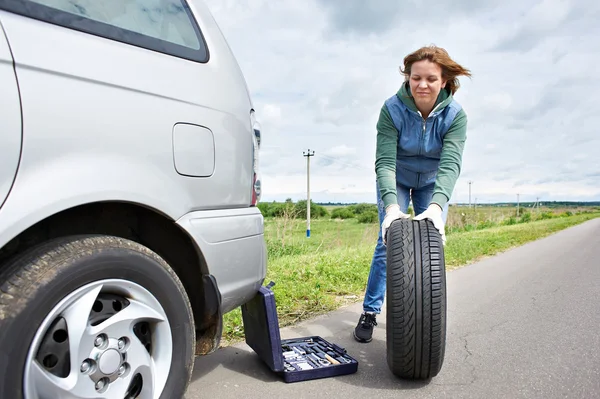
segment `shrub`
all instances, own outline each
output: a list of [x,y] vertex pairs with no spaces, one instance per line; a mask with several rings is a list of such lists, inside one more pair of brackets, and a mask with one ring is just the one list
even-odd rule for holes
[[505,225],[512,225],[516,224],[516,218],[513,216],[512,216],[509,218],[504,220],[502,224]]
[[483,229],[490,228],[495,226],[495,224],[494,222],[490,220],[486,220],[486,221],[479,222],[477,225],[477,229]]
[[378,213],[375,211],[367,211],[362,213],[357,216],[359,223],[377,223],[378,221]]
[[258,208],[261,212],[264,217],[267,217],[269,212],[269,209],[271,204],[269,203],[259,203],[257,206]]
[[[317,218],[326,216],[329,214],[326,208],[320,205],[313,203],[311,199],[310,210],[311,214],[311,218]],[[297,218],[307,219],[307,200],[299,200],[295,205],[295,213]]]
[[[294,204],[290,198],[284,202],[259,203],[258,207],[264,217],[282,217],[295,219],[298,218],[306,219],[307,215],[306,208],[306,200],[301,200]],[[326,208],[311,201],[311,218],[317,218],[327,216],[329,213]]]
[[531,221],[531,213],[527,212],[526,212],[524,213],[523,213],[520,219],[521,224],[522,223],[526,223]]
[[275,210],[278,206],[282,205],[281,204],[274,202],[271,203],[260,203],[259,202],[258,207],[264,217],[274,217],[275,215]]
[[350,219],[356,217],[356,216],[352,211],[352,210],[347,207],[341,207],[343,208],[338,208],[334,209],[331,213],[331,218],[336,219]]
[[297,217],[295,208],[293,203],[289,202],[281,203],[275,202],[270,203],[259,203],[258,207],[264,217],[288,217],[293,218]]
[[476,226],[472,224],[466,224],[463,229],[463,231],[471,231],[476,230]]
[[348,210],[349,209],[357,216],[365,213],[374,212],[377,214],[378,210],[378,209],[376,204],[360,203],[358,204],[348,206]]

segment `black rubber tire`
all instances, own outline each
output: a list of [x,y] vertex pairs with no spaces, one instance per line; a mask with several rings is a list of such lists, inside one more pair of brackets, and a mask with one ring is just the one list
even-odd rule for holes
[[446,335],[446,287],[444,251],[441,236],[430,220],[417,221],[408,219],[400,219],[393,222],[388,230],[387,241],[386,299],[387,303],[386,314],[386,338],[388,367],[395,376],[411,380],[425,380],[434,377],[440,372],[444,360]]
[[62,238],[48,242],[27,251],[2,267],[0,277],[0,398],[23,398],[23,377],[27,353],[36,332],[45,317],[60,300],[78,288],[88,283],[108,278],[123,279],[137,283],[152,293],[161,304],[169,320],[173,341],[173,353],[170,374],[160,398],[183,398],[189,382],[194,363],[195,341],[195,330],[191,306],[182,284],[175,273],[161,257],[142,245],[122,238],[95,235]]

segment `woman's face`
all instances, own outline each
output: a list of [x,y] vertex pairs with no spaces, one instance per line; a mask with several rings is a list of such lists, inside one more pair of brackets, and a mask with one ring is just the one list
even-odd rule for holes
[[423,60],[414,63],[411,68],[410,83],[411,92],[416,102],[417,106],[432,106],[435,102],[442,88],[445,88],[446,82],[442,80],[442,70],[439,65],[428,60]]

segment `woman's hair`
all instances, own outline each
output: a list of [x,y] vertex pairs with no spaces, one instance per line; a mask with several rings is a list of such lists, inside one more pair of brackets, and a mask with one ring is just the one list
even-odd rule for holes
[[416,62],[421,61],[426,59],[439,65],[442,70],[442,79],[447,80],[447,86],[453,95],[457,91],[460,85],[458,78],[459,75],[471,77],[471,72],[451,59],[447,51],[443,48],[432,45],[418,49],[404,58],[404,70],[400,68],[401,73],[405,75],[406,80],[410,79],[412,65]]

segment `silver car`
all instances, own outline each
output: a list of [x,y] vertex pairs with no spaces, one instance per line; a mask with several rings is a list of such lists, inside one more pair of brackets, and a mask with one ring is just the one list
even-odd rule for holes
[[256,205],[260,198],[259,158],[260,130],[244,78],[232,52],[205,4],[199,0],[0,0],[0,398],[178,398],[184,395],[196,356],[211,353],[220,345],[223,315],[252,299],[265,277],[267,264],[262,215]]

